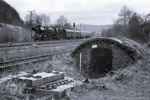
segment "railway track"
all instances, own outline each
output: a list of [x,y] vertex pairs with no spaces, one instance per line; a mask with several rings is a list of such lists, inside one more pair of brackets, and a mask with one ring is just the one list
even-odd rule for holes
[[[26,44],[29,45],[33,45],[34,43],[38,44],[39,43],[39,45],[42,44],[51,44],[55,44],[54,46],[53,48],[53,45],[50,47],[52,47],[52,51],[50,54],[41,55],[35,56],[31,56],[17,59],[13,60],[8,60],[0,62],[0,71],[7,71],[12,70],[12,69],[20,66],[23,65],[31,63],[33,63],[41,61],[45,61],[49,59],[54,55],[57,54],[61,54],[69,52],[73,51],[72,50],[72,48],[68,48],[68,51],[67,49],[66,50],[62,49],[63,50],[65,51],[62,51],[58,50],[57,49],[61,49],[59,48],[55,47],[55,45],[58,44],[57,46],[59,47],[64,46],[65,46],[65,49],[66,48],[68,47],[66,47],[68,44],[72,46],[73,44],[77,44],[82,42],[84,40],[80,40],[76,41],[72,40],[71,42],[69,41],[62,41],[64,42],[60,41],[53,41],[49,42],[51,41],[42,42],[33,42],[30,44]],[[8,45],[2,46],[0,45],[1,50],[4,49],[6,48],[4,47],[16,47],[19,45],[6,46]],[[12,49],[11,51],[11,54],[16,54],[12,52],[12,50],[16,51],[14,50],[16,49]],[[25,50],[26,52],[26,49],[22,49]],[[57,50],[54,50],[53,49],[56,49]],[[26,45],[21,45],[24,46]],[[19,46],[21,46],[20,44]],[[50,48],[49,50],[51,50]],[[2,48],[3,47],[5,48]]]
[[29,57],[19,59],[13,60],[2,62],[0,62],[0,70],[1,72],[6,71],[10,71],[14,68],[18,67],[22,65],[33,63],[39,62],[42,61],[46,61],[52,58],[52,56],[58,54],[62,54],[71,52],[71,49],[70,51],[58,53],[53,53],[45,55],[41,55]]
[[65,40],[53,41],[49,41],[35,42],[30,42],[16,43],[10,43],[0,44],[0,48],[13,47],[26,46],[32,45],[35,44],[39,45],[48,44],[55,44],[62,43],[75,42],[80,42],[85,41],[83,39],[80,39],[76,40]]

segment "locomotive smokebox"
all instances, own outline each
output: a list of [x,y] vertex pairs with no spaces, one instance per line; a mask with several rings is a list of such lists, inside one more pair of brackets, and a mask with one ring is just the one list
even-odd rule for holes
[[78,46],[75,49],[72,53],[71,55],[73,58],[75,63],[75,67],[84,75],[88,76],[89,77],[99,77],[106,74],[106,73],[111,71],[112,70],[116,70],[120,68],[124,68],[128,66],[129,65],[133,64],[140,56],[140,55],[136,49],[131,46],[124,44],[124,42],[116,38],[108,38],[103,37],[99,38],[95,38],[90,40],[88,40],[82,43]]

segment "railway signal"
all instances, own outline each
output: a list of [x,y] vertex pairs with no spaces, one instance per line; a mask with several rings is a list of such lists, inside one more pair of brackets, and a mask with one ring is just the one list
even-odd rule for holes
[[74,32],[74,36],[73,34],[75,40],[75,21],[73,24]]
[[73,28],[75,28],[75,21],[73,24]]

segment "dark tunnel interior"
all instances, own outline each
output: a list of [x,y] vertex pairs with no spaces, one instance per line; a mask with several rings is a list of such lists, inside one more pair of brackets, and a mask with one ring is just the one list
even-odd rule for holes
[[98,77],[102,75],[107,73],[108,72],[112,70],[112,58],[113,58],[112,54],[112,50],[108,48],[95,48],[91,50],[91,65],[90,63],[91,72],[90,73],[92,77]]

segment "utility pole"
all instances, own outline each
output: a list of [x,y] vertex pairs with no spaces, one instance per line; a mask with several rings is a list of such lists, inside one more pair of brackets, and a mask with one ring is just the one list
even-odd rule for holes
[[30,26],[31,28],[33,23],[31,22],[33,22],[32,18],[33,16],[33,12],[34,14],[35,10],[32,10],[27,12],[31,13],[30,14]]
[[82,24],[80,22],[80,34],[82,30]]
[[76,37],[75,32],[75,22],[73,23],[74,33],[74,38],[75,40],[75,35]]
[[[30,26],[28,27],[32,28],[32,24],[34,23],[32,23],[33,19],[32,21],[33,14],[35,10],[31,10],[33,11],[28,11],[30,14]],[[31,42],[32,40],[32,30],[31,32]]]
[[84,26],[84,42],[85,40],[85,24]]
[[82,24],[80,22],[80,33],[79,37],[80,39],[82,35],[81,30],[82,32]]

